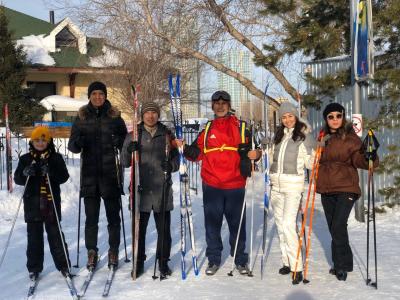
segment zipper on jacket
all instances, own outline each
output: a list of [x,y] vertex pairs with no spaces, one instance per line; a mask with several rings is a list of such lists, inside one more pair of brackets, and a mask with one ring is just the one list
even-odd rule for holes
[[290,131],[287,133],[285,133],[283,141],[281,143],[280,151],[279,151],[277,163],[278,165],[277,171],[278,169],[278,175],[279,193],[280,191],[280,176],[283,172],[283,164],[284,154],[285,154],[288,142],[292,135],[292,133],[289,128],[288,130]]

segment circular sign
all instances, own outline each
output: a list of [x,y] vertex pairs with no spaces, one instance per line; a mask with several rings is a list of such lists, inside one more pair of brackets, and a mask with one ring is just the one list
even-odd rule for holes
[[361,137],[362,135],[362,115],[360,114],[353,114],[352,116],[352,120],[353,128],[356,134]]

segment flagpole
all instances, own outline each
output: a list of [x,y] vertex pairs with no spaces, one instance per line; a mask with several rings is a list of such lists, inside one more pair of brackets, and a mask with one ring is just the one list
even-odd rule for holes
[[[355,74],[357,66],[355,64],[354,55],[356,55],[355,47],[357,42],[353,40],[355,40],[355,36],[356,32],[354,32],[354,25],[356,21],[354,17],[357,10],[358,0],[351,0],[350,9],[350,17],[351,39],[352,43],[351,44],[351,67],[352,77],[353,99],[352,114],[361,114],[361,86],[359,82],[355,78]],[[364,201],[363,197],[364,191],[359,199],[355,204],[355,217],[357,221],[361,222],[365,222],[364,207]],[[363,191],[364,189],[364,181],[362,172],[358,170],[360,180],[360,184]]]

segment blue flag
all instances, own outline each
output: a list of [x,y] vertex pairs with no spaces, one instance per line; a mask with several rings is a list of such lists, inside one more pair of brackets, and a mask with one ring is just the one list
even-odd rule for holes
[[372,23],[372,9],[371,0],[353,0],[355,5],[353,23],[352,57],[353,61],[353,65],[352,74],[353,80],[360,81],[364,81],[373,77],[374,70],[373,59],[373,46]]

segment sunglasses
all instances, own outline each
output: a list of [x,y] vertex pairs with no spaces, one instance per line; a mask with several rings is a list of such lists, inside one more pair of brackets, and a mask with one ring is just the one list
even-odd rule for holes
[[231,101],[230,95],[227,92],[223,91],[218,91],[214,93],[211,98],[212,101],[217,101],[221,99],[225,101]]
[[328,115],[327,118],[329,120],[334,120],[335,118],[339,120],[340,119],[342,119],[343,115],[340,113],[339,113],[335,115]]

